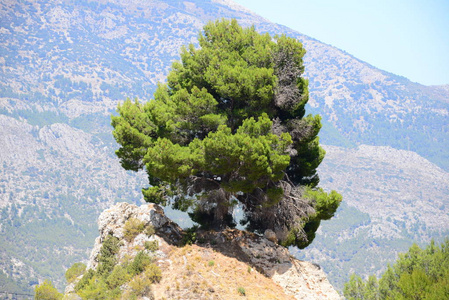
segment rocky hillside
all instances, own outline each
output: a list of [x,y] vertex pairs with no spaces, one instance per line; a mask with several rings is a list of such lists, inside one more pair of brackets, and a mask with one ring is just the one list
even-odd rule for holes
[[[247,299],[340,299],[340,297],[328,281],[325,274],[318,265],[296,259],[289,254],[288,250],[263,237],[244,231],[229,229],[222,232],[200,232],[194,236],[187,233],[165,216],[163,211],[159,206],[152,204],[138,206],[126,203],[119,203],[101,213],[98,220],[100,235],[96,239],[84,277],[94,272],[98,273],[104,266],[104,248],[107,240],[115,237],[119,246],[113,255],[116,265],[106,281],[111,283],[110,277],[119,269],[133,264],[138,256],[148,255],[161,271],[158,279],[153,282],[151,289],[139,290],[134,282],[147,280],[149,264],[140,273],[128,278],[128,283],[121,283],[122,297],[133,295],[158,299],[233,299],[243,296]],[[81,276],[66,287],[66,296],[75,296],[76,292],[83,294],[87,287],[80,288],[79,282],[83,280]],[[130,227],[132,221],[135,225]]]
[[335,217],[323,223],[315,240],[309,247],[299,252],[293,251],[297,257],[319,263],[328,273],[334,286],[341,288],[348,279],[348,274],[355,272],[362,274],[369,272],[379,275],[385,270],[388,263],[392,263],[392,258],[397,256],[398,252],[406,252],[408,247],[414,242],[422,245],[429,242],[433,238],[440,240],[449,235],[449,215],[448,210],[449,174],[413,152],[384,147],[362,145],[356,148],[348,149],[332,146],[326,146],[327,155],[319,169],[322,176],[321,185],[328,189],[338,189],[344,196],[344,200]]
[[[446,220],[449,210],[447,181],[449,138],[448,130],[449,92],[447,86],[427,87],[375,68],[338,49],[287,28],[274,24],[227,0],[158,0],[150,1],[128,0],[26,0],[22,1],[0,0],[0,290],[24,292],[44,278],[52,278],[59,287],[63,287],[62,273],[73,263],[87,258],[96,233],[94,223],[101,210],[118,201],[141,203],[140,189],[146,185],[145,175],[123,172],[113,152],[117,147],[111,136],[110,117],[118,102],[128,97],[150,101],[157,81],[163,81],[173,59],[177,59],[180,45],[196,41],[197,34],[205,22],[219,18],[237,18],[242,25],[254,24],[258,30],[275,34],[284,33],[302,40],[308,52],[305,61],[311,96],[308,112],[323,114],[322,142],[332,146],[320,172],[323,185],[341,191],[346,202],[335,221],[323,222],[322,233],[315,241],[317,247],[298,254],[312,257],[323,264],[332,275],[329,280],[341,283],[350,270],[364,274],[382,271],[379,262],[393,261],[397,252],[407,250],[412,240],[423,241],[431,237],[440,238],[449,232],[448,222],[444,223],[436,230],[437,220]],[[379,231],[376,227],[389,233],[380,243],[377,239]],[[340,234],[338,247],[329,241]],[[356,257],[363,257],[368,261],[364,264]],[[330,258],[336,263],[324,265]],[[349,250],[356,244],[358,250]]]
[[206,0],[185,1],[173,0],[139,1],[133,0],[85,1],[25,1],[21,2],[2,0],[0,4],[2,52],[2,80],[0,88],[4,98],[1,108],[4,114],[17,115],[30,110],[39,115],[43,112],[54,112],[61,118],[73,119],[87,114],[111,112],[118,101],[130,97],[138,97],[144,100],[150,100],[156,83],[164,80],[172,60],[177,59],[180,46],[195,41],[199,30],[205,22],[219,18],[236,18],[244,25],[256,25],[258,30],[276,34],[284,33],[298,38],[303,42],[308,52],[306,59],[306,76],[310,78],[311,103],[312,111],[322,113],[334,129],[325,130],[324,139],[326,143],[343,144],[342,137],[355,144],[386,145],[415,152],[448,170],[449,166],[449,157],[446,150],[449,144],[447,119],[449,112],[449,91],[443,87],[427,87],[375,68],[353,57],[349,54],[285,27],[273,24],[230,1]]

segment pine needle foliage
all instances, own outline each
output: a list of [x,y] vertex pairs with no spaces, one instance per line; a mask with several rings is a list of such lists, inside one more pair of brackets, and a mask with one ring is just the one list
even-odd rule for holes
[[438,246],[433,240],[425,249],[421,249],[418,245],[413,244],[407,253],[400,254],[398,259],[393,266],[389,265],[387,269],[379,280],[373,275],[369,276],[368,280],[364,281],[360,276],[353,274],[350,279],[345,285],[344,290],[344,296],[349,300],[361,299],[366,300],[389,299],[417,299],[415,300],[426,299],[430,300],[439,299],[449,299],[449,240],[447,237],[444,242]]
[[42,284],[35,287],[35,298],[33,299],[40,300],[59,300],[63,298],[63,294],[59,293],[57,289],[53,286],[52,282],[48,280],[45,280]]
[[[151,186],[143,189],[144,198],[148,201],[191,212],[192,219],[202,225],[218,229],[235,225],[232,215],[235,206],[240,205],[246,214],[244,222],[249,230],[262,232],[268,228],[275,231],[279,240],[286,245],[307,246],[311,241],[313,233],[304,231],[308,223],[319,224],[322,216],[333,215],[342,197],[330,196],[318,188],[319,179],[316,169],[324,158],[325,152],[319,145],[320,116],[305,115],[305,106],[308,100],[308,81],[302,76],[304,72],[303,58],[305,50],[299,41],[284,35],[272,37],[267,34],[259,34],[254,27],[243,28],[234,20],[221,20],[214,22],[209,22],[199,36],[199,49],[192,44],[181,48],[180,60],[173,63],[166,84],[159,84],[152,100],[145,103],[128,100],[118,106],[118,116],[112,116],[113,134],[120,147],[116,152],[124,169],[137,171],[145,168]],[[315,191],[311,197],[304,194],[306,189]],[[315,231],[318,226],[308,226]]]

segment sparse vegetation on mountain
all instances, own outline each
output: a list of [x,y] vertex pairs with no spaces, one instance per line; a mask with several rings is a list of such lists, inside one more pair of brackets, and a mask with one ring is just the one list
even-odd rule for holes
[[421,249],[418,245],[413,244],[407,253],[401,254],[396,262],[392,267],[389,265],[386,271],[379,280],[373,275],[369,276],[367,281],[362,280],[358,275],[353,274],[350,279],[345,285],[344,290],[344,295],[348,300],[363,299],[369,300],[382,299],[449,299],[449,239],[446,239],[441,245],[437,246],[433,240],[425,249]]
[[273,39],[267,34],[258,34],[254,27],[244,29],[235,21],[222,20],[208,23],[199,37],[200,48],[195,48],[192,44],[181,49],[181,61],[174,62],[166,84],[160,84],[154,95],[154,100],[144,104],[137,101],[128,100],[118,107],[119,116],[112,116],[113,135],[121,146],[117,153],[123,167],[128,170],[146,169],[151,187],[142,190],[146,201],[167,205],[171,203],[174,208],[186,211],[191,209],[191,218],[204,226],[219,228],[235,225],[232,215],[233,207],[241,205],[245,213],[244,223],[249,230],[262,232],[268,229],[274,230],[280,242],[287,246],[294,245],[302,248],[310,244],[321,219],[329,219],[336,210],[342,198],[335,191],[328,195],[318,187],[319,179],[316,169],[326,153],[319,145],[318,133],[321,127],[320,116],[305,115],[305,105],[308,100],[307,80],[302,77],[304,71],[303,58],[305,51],[299,41],[285,36],[277,36]]
[[125,239],[129,241],[135,238],[139,233],[143,232],[145,228],[145,224],[137,219],[133,218],[130,218],[125,224],[124,231],[124,235]]
[[[134,299],[139,296],[151,295],[151,283],[158,282],[161,278],[161,270],[154,262],[152,255],[158,249],[155,247],[138,252],[133,259],[127,258],[121,261],[117,258],[120,245],[120,240],[110,234],[103,243],[99,255],[99,263],[97,269],[89,269],[76,284],[75,288],[75,292],[84,299]],[[79,265],[75,264],[69,270],[79,269]],[[126,283],[129,288],[123,288]],[[129,239],[124,239],[130,241],[135,238]]]

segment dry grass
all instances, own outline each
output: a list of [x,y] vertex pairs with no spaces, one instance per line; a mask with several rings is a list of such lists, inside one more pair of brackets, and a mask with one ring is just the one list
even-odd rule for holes
[[[160,283],[153,285],[153,292],[156,299],[255,299],[259,300],[270,299],[294,299],[285,294],[282,289],[271,280],[237,259],[226,256],[210,248],[200,247],[196,245],[191,245],[180,248],[174,247],[170,253],[168,259],[172,262],[161,267],[162,271],[162,279]],[[243,288],[246,295],[242,295],[238,288]]]

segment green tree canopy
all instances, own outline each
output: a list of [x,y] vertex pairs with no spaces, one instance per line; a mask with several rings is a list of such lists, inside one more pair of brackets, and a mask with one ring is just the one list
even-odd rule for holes
[[344,296],[349,300],[357,300],[361,299],[366,300],[389,299],[393,300],[400,299],[426,299],[430,300],[445,299],[449,299],[449,239],[447,239],[441,245],[437,246],[433,240],[425,249],[421,249],[418,245],[413,244],[407,253],[400,254],[398,259],[392,267],[389,265],[386,271],[379,280],[372,274],[366,282],[357,275],[353,274],[350,279],[345,285],[344,290]]
[[208,23],[199,37],[199,49],[192,44],[181,49],[181,60],[173,63],[166,84],[159,84],[152,101],[144,103],[128,100],[118,106],[119,116],[112,116],[113,134],[121,148],[116,152],[124,169],[137,171],[145,168],[151,186],[142,190],[146,201],[167,205],[172,204],[175,209],[190,210],[193,220],[202,224],[219,228],[233,224],[232,212],[235,205],[241,205],[245,214],[244,222],[249,230],[261,232],[267,229],[273,229],[281,243],[303,247],[310,243],[321,220],[331,218],[341,201],[341,196],[335,192],[328,194],[318,188],[319,178],[316,170],[326,153],[319,145],[318,133],[321,127],[320,116],[305,115],[305,106],[308,100],[308,81],[302,77],[304,71],[303,58],[305,51],[300,42],[284,35],[272,38],[269,34],[258,34],[254,27],[244,29],[235,21],[222,20]]
[[45,280],[42,284],[35,287],[35,298],[33,299],[40,300],[59,300],[63,298],[63,295],[60,293],[58,291],[53,285],[51,281],[47,280]]

